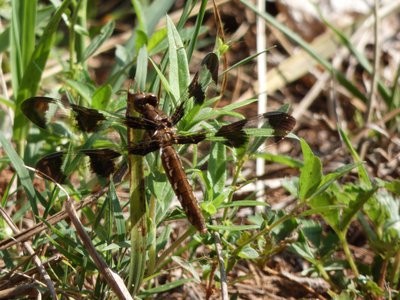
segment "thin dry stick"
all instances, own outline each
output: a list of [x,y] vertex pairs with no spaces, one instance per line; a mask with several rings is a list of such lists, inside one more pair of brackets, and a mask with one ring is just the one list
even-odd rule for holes
[[[0,251],[7,249],[17,244],[25,241],[44,230],[48,229],[50,225],[54,225],[63,220],[67,218],[68,216],[67,212],[63,210],[52,216],[47,218],[45,222],[41,222],[31,227],[30,228],[15,235],[11,238],[4,240],[0,242]],[[95,194],[89,196],[84,200],[76,204],[76,209],[79,210],[93,203],[107,191],[107,189],[99,191]]]
[[[267,45],[266,38],[266,25],[264,20],[257,14],[257,40],[257,52],[262,54],[257,56],[258,89],[259,94],[258,97],[258,114],[262,114],[266,112],[267,104],[267,95],[265,91],[267,90],[266,86],[267,82],[267,54],[265,50]],[[265,185],[263,181],[256,181],[256,196],[258,201],[264,201],[265,195]],[[256,173],[257,177],[261,177],[265,172],[265,159],[261,158],[256,158]],[[261,0],[258,0],[257,3],[259,10],[264,12],[266,8],[265,5],[265,1]],[[255,210],[257,212],[262,212],[263,207],[257,207],[256,205]]]
[[81,240],[85,246],[97,267],[99,271],[103,276],[107,282],[111,289],[112,289],[119,299],[133,299],[123,281],[122,278],[111,269],[97,252],[89,236],[84,229],[78,217],[72,201],[67,195],[67,200],[65,206],[67,212],[70,219],[74,225]]
[[378,15],[379,7],[379,0],[374,0],[374,6],[373,10],[375,22],[374,25],[374,61],[372,73],[372,79],[371,88],[368,99],[368,107],[366,117],[366,123],[370,123],[371,121],[373,110],[376,104],[376,92],[378,79],[379,65],[380,48],[379,43],[379,38],[380,20]]
[[224,260],[222,256],[222,249],[221,240],[218,232],[216,230],[213,235],[214,235],[215,246],[219,264],[220,274],[221,294],[221,300],[225,300],[229,299],[228,290],[227,280],[225,267]]
[[[105,279],[110,287],[112,289],[119,299],[126,300],[133,300],[133,299],[123,281],[122,278],[111,269],[104,260],[97,252],[89,236],[84,229],[84,228],[80,221],[74,206],[74,203],[65,189],[58,183],[54,182],[55,185],[66,195],[67,199],[65,203],[65,209],[71,221],[74,225],[77,231],[77,233],[92,258],[98,269]],[[35,171],[51,180],[48,176],[37,170]],[[119,179],[121,175],[118,173],[122,170],[120,169],[115,176]]]
[[[378,9],[379,5],[378,0],[375,0],[373,9],[374,21],[375,21],[374,26],[374,62],[372,72],[372,76],[371,89],[368,97],[366,117],[366,124],[369,124],[371,121],[373,112],[376,105],[376,93],[378,77],[380,48],[379,45],[379,20]],[[361,145],[360,158],[363,159],[367,153],[369,142],[367,141]]]
[[[21,244],[28,254],[32,256],[32,259],[38,270],[41,276],[46,283],[46,284],[53,299],[58,299],[55,289],[54,285],[50,277],[42,263],[39,257],[38,257],[33,249],[28,242],[25,242]],[[8,225],[13,231],[14,233],[18,233],[20,232],[17,226],[16,227],[13,221],[4,210],[1,206],[0,208],[0,213]]]
[[[49,225],[54,225],[68,217],[67,211],[63,210],[52,216],[48,218],[45,222],[41,222],[22,232],[13,236],[13,237],[0,242],[0,250],[4,250],[18,243],[23,242],[42,231],[48,229]],[[85,198],[80,202],[75,204],[75,209],[79,210],[91,204],[99,199],[103,195],[108,191],[108,187],[107,187],[93,194],[91,194]],[[115,185],[119,184],[125,175],[127,170],[127,165],[123,164],[115,174],[113,178]],[[25,166],[29,169],[33,169],[28,166]]]

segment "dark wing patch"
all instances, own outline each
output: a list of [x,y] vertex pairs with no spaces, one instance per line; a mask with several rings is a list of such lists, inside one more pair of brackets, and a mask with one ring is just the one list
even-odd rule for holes
[[46,115],[49,110],[50,104],[55,104],[56,101],[54,99],[47,97],[33,97],[25,100],[21,105],[21,110],[24,114],[27,117],[35,124],[39,127],[45,129],[47,128],[48,121]]
[[211,52],[210,52],[203,59],[201,64],[206,67],[206,68],[209,72],[211,74],[211,78],[214,82],[216,85],[218,81],[218,77],[219,61],[218,57],[215,53]]
[[77,105],[71,103],[71,107],[74,112],[77,125],[77,127],[81,130],[85,132],[93,132],[97,130],[102,124],[106,119],[106,117],[96,109],[92,109]]
[[82,153],[89,157],[90,161],[90,166],[93,173],[104,178],[107,178],[115,172],[115,163],[114,159],[120,157],[121,155],[120,153],[115,151],[111,149],[103,148],[105,149],[97,149],[81,150]]
[[[230,147],[239,148],[245,145],[249,140],[249,132],[251,128],[255,129],[259,128],[259,129],[263,128],[267,129],[267,135],[264,131],[260,136],[268,137],[272,136],[276,143],[283,139],[286,135],[292,131],[296,123],[295,118],[285,112],[273,111],[250,118],[245,119],[222,126],[215,133],[203,131],[190,134],[182,135],[178,135],[173,143],[180,144],[196,144],[204,140],[219,141]],[[216,139],[212,137],[217,137],[223,139]]]
[[296,124],[296,119],[292,116],[289,114],[283,112],[275,111],[273,112],[268,112],[264,114],[263,115],[264,118],[268,120],[269,125],[274,129],[274,132],[275,142],[279,142],[280,141],[288,134],[293,130]]
[[181,102],[172,115],[170,119],[173,126],[177,124],[181,119],[185,112],[185,107],[188,100],[193,97],[195,105],[200,105],[204,102],[205,96],[205,92],[210,83],[214,81],[217,85],[218,77],[218,73],[219,63],[218,56],[214,53],[211,52],[206,55],[202,61],[200,69],[194,76],[188,88],[187,92],[181,98]]
[[189,86],[189,98],[194,97],[195,103],[200,105],[204,102],[205,96],[205,91],[208,85],[213,81],[217,84],[218,78],[218,73],[219,63],[218,56],[214,53],[210,52],[212,53],[208,53],[202,61],[200,70],[195,74]]
[[[89,157],[91,171],[95,174],[102,177],[107,178],[115,172],[115,158],[121,157],[121,154],[111,149],[103,148],[105,149],[94,149],[84,150],[78,151]],[[35,168],[40,176],[51,181],[59,183],[63,183],[67,177],[62,170],[64,156],[66,152],[56,152],[45,156],[40,159],[37,163]]]
[[145,140],[145,141],[138,143],[134,144],[133,146],[129,146],[128,149],[128,153],[130,154],[143,156],[149,153],[159,150],[161,145],[160,146],[160,141],[156,140]]
[[176,144],[196,144],[206,139],[207,135],[207,133],[205,132],[198,132],[198,133],[186,135],[180,135],[176,136]]
[[125,126],[126,125],[130,128],[138,129],[157,130],[159,126],[157,123],[142,117],[138,117],[128,116],[124,119]]
[[[67,108],[58,100],[48,97],[33,97],[24,101],[21,105],[21,110],[34,124],[46,130],[51,122],[50,112],[59,114],[66,118],[71,119],[81,131],[91,133],[99,129],[104,122],[108,119],[124,124],[131,128],[140,129],[156,130],[158,128],[158,124],[150,120],[140,117],[129,117],[125,118],[121,116],[116,116],[112,114],[74,104],[72,104]],[[70,113],[72,109],[73,114]]]
[[232,147],[237,148],[241,147],[247,143],[249,138],[247,134],[243,129],[243,128],[246,124],[248,120],[244,119],[221,127],[214,136],[224,137],[226,140],[225,144]]
[[63,152],[56,152],[45,156],[40,159],[37,163],[35,167],[39,176],[57,183],[63,183],[66,177],[62,170],[63,157],[65,153]]

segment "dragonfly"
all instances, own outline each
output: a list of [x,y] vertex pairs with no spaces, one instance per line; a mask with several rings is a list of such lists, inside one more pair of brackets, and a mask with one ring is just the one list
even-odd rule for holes
[[[177,126],[187,112],[190,100],[194,105],[201,106],[206,98],[206,88],[213,82],[217,85],[218,77],[219,60],[217,54],[211,52],[205,56],[201,63],[199,71],[195,74],[188,87],[186,92],[171,115],[167,115],[164,111],[159,108],[159,99],[155,94],[141,92],[133,93],[128,90],[128,99],[140,116],[118,115],[108,112],[73,104],[66,105],[59,100],[51,97],[37,96],[26,99],[21,105],[21,109],[25,116],[37,126],[43,129],[48,129],[57,111],[61,110],[74,122],[78,130],[87,133],[93,133],[102,129],[107,122],[114,122],[129,128],[146,130],[144,141],[126,146],[124,150],[131,155],[144,156],[152,152],[159,151],[165,174],[190,223],[201,233],[207,233],[206,222],[185,172],[179,155],[175,148],[177,145],[196,144],[206,141],[219,141],[232,148],[242,148],[248,143],[250,137],[247,129],[263,127],[273,131],[271,136],[275,142],[279,142],[295,128],[296,119],[285,111],[272,111],[224,125],[213,131],[204,129],[195,132],[181,133],[177,130]],[[92,172],[101,177],[108,178],[117,170],[115,160],[123,155],[121,151],[109,148],[79,149],[79,153],[88,156]],[[63,150],[47,155],[39,160],[35,166],[40,175],[59,183],[65,182],[66,176],[63,171],[63,160],[66,154]]]

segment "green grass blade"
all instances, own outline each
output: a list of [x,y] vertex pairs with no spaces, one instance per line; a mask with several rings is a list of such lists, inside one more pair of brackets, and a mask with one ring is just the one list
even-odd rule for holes
[[142,47],[139,51],[137,62],[141,62],[137,64],[137,67],[135,77],[135,82],[140,91],[144,91],[146,87],[146,83],[148,62],[148,56],[147,49],[146,47]]
[[95,37],[93,39],[89,45],[83,53],[82,62],[86,61],[89,57],[95,53],[98,48],[107,40],[108,40],[111,35],[113,32],[115,25],[114,21],[110,21],[104,26],[102,28],[99,34]]
[[201,28],[201,23],[202,25],[204,17],[206,10],[207,2],[209,1],[205,0],[202,0],[200,8],[198,13],[197,14],[196,22],[195,26],[195,30],[193,34],[193,37],[190,39],[189,44],[187,51],[187,56],[190,62],[193,53],[196,47],[196,45]]
[[172,282],[159,286],[155,288],[149,289],[140,293],[138,296],[141,298],[144,298],[149,297],[152,295],[168,291],[175,288],[185,284],[186,283],[193,281],[195,279],[189,278],[185,278],[187,279],[182,279],[176,280]]
[[11,32],[10,48],[12,84],[14,91],[18,91],[25,70],[28,64],[35,47],[35,33],[37,0],[27,1],[23,1],[13,0],[12,3]]
[[7,27],[0,35],[0,53],[4,52],[5,51],[9,48],[10,44],[10,27]]
[[282,155],[269,153],[255,153],[253,156],[256,158],[262,158],[265,160],[285,165],[294,168],[300,168],[304,166],[303,162],[299,160],[293,158],[289,156]]
[[345,132],[340,128],[339,129],[339,133],[341,137],[349,151],[352,156],[355,163],[359,164],[358,167],[358,171],[360,180],[362,184],[369,188],[372,188],[372,184],[369,178],[367,171],[358,154],[352,145],[351,142]]
[[159,22],[166,14],[176,2],[175,0],[155,0],[157,1],[152,1],[152,3],[148,7],[144,9],[144,13],[146,17],[147,21],[147,32],[149,36],[153,34],[154,30]]
[[189,71],[188,60],[185,49],[180,36],[176,28],[171,19],[167,15],[167,33],[168,43],[169,70],[169,83],[171,87],[171,91],[174,98],[174,104],[176,105],[178,100],[186,91],[189,84],[189,78],[190,76]]
[[119,200],[115,187],[113,180],[110,183],[109,195],[111,202],[111,203],[113,210],[113,218],[115,223],[116,229],[116,233],[119,238],[120,241],[124,241],[124,238],[126,234],[125,220],[120,202],[120,198]]
[[240,201],[236,201],[227,203],[221,203],[219,207],[219,208],[236,207],[243,207],[250,206],[248,207],[261,206],[268,207],[269,205],[268,203],[260,201],[252,200],[238,200]]
[[11,162],[19,177],[21,183],[24,189],[29,200],[34,214],[38,216],[38,208],[35,199],[35,191],[33,187],[33,183],[30,177],[28,170],[25,168],[24,163],[20,157],[9,142],[5,137],[1,131],[0,134],[0,139],[1,145]]
[[[26,119],[21,112],[19,107],[23,100],[35,95],[37,91],[44,68],[51,49],[53,47],[54,37],[63,13],[67,10],[71,0],[65,0],[57,10],[47,25],[33,53],[25,70],[24,70],[21,82],[17,90],[18,92],[16,100],[16,109],[14,125],[14,138],[21,142],[26,139],[22,136],[25,135],[27,130],[27,124]],[[23,1],[27,3],[31,1]]]
[[261,227],[258,225],[237,225],[239,226],[231,225],[208,225],[207,227],[212,230],[225,231],[233,232],[237,231],[254,230],[258,229]]

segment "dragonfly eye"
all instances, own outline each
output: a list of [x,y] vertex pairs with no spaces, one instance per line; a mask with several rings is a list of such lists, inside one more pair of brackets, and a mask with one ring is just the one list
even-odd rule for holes
[[139,113],[143,113],[146,109],[146,106],[151,105],[149,106],[156,107],[158,106],[158,99],[156,95],[148,93],[136,93],[138,94],[133,94],[133,99],[135,110],[139,112]]

